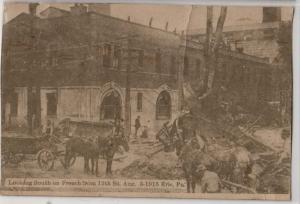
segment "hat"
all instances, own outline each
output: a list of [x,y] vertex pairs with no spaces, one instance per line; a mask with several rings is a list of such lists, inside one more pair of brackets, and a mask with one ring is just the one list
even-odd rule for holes
[[205,165],[201,164],[197,166],[196,170],[197,172],[206,170],[207,169]]
[[290,134],[290,132],[289,128],[286,128],[282,129],[281,135],[282,134]]
[[285,128],[283,129],[282,129],[281,133],[281,137],[284,138],[288,138],[290,136],[291,132],[289,128]]

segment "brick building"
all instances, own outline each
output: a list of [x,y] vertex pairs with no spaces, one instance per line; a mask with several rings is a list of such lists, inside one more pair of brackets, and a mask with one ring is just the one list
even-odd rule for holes
[[[279,47],[277,40],[276,41],[277,37],[281,23],[281,8],[267,7],[263,7],[263,18],[261,23],[245,25],[225,26],[223,30],[224,46],[229,48],[231,50],[240,52],[261,58],[265,58],[272,63],[275,59],[275,63],[278,55]],[[202,42],[205,42],[205,29],[196,29],[194,30],[188,30],[188,34],[189,38]]]
[[[147,124],[154,132],[165,122],[176,116],[181,107],[181,99],[179,92],[181,83],[178,79],[179,67],[183,66],[184,80],[197,79],[204,80],[203,76],[205,72],[204,64],[205,60],[202,42],[196,42],[176,33],[152,27],[150,22],[147,26],[109,16],[109,11],[99,7],[91,10],[80,4],[76,4],[70,11],[63,11],[52,8],[42,12],[42,17],[38,17],[33,8],[31,14],[22,13],[4,25],[3,34],[3,48],[2,67],[3,81],[2,120],[6,127],[27,126],[36,126],[40,123],[44,124],[49,119],[56,122],[66,118],[76,121],[88,121],[97,122],[103,120],[112,120],[118,116],[129,120],[129,126],[133,129],[135,117],[141,116],[141,124]],[[223,79],[240,93],[247,96],[247,104],[257,104],[260,100],[269,100],[268,95],[272,87],[271,82],[265,76],[270,75],[277,69],[266,60],[234,51],[225,50],[220,52],[221,58],[220,65],[225,65]],[[242,77],[247,77],[242,86],[236,86]]]

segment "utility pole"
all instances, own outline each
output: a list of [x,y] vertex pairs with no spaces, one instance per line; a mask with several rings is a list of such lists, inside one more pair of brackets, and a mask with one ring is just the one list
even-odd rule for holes
[[177,75],[177,80],[178,98],[178,106],[179,110],[182,110],[183,108],[184,95],[183,88],[183,84],[184,80],[183,75],[184,63],[185,47],[182,45],[180,45],[179,50],[178,65],[179,63]]
[[[33,129],[34,121],[36,126],[40,126],[41,109],[40,92],[40,87],[38,79],[39,79],[37,66],[38,66],[35,59],[36,57],[34,53],[33,55],[34,52],[30,54],[30,62],[29,73],[28,71],[29,76],[27,76],[28,81],[27,94],[27,123],[29,128],[27,133],[31,134],[33,133]],[[31,51],[35,51],[34,45],[37,44],[37,40],[40,40],[35,38],[37,36],[35,32],[34,34],[35,28],[35,20],[33,19],[31,20],[30,29],[30,41]],[[30,13],[32,16],[36,16],[36,11],[39,4],[37,3],[30,3],[29,5],[29,9]],[[34,87],[35,89],[32,88]],[[33,93],[34,90],[34,95]],[[35,121],[32,120],[34,119]]]
[[125,135],[129,137],[131,133],[131,110],[130,97],[131,91],[130,84],[131,76],[130,78],[131,66],[131,56],[130,43],[131,39],[129,38],[128,37],[127,50],[127,59],[128,59],[126,67],[126,75],[125,100]]
[[133,70],[133,68],[132,59],[136,56],[132,56],[132,53],[137,51],[138,50],[131,47],[131,42],[132,38],[135,38],[136,40],[137,35],[128,35],[127,38],[127,59],[126,76],[125,95],[125,135],[130,136],[131,132],[131,73],[137,70]]
[[[31,49],[30,48],[29,60],[30,64],[28,68],[27,77],[27,120],[28,130],[28,134],[31,135],[33,131],[32,126],[32,109],[33,111],[32,103],[33,99],[32,95],[33,83],[34,78],[33,75],[34,73],[32,65],[33,65],[33,59],[32,52],[34,49],[33,47],[34,43],[35,43],[33,38],[32,38],[34,35],[34,19],[31,19],[30,22],[30,30],[29,34],[30,41],[29,39],[30,44],[29,45]],[[33,12],[33,4],[29,4],[29,10],[31,15],[34,16],[32,10]]]

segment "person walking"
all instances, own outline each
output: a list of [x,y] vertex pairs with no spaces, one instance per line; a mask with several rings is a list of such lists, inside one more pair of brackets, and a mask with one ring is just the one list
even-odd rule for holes
[[136,120],[135,118],[135,133],[134,136],[136,140],[138,132],[138,131],[141,126],[140,120],[140,116],[137,116]]

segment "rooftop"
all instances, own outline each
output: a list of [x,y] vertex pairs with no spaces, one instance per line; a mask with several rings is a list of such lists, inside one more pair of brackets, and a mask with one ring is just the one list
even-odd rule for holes
[[[262,29],[279,28],[279,26],[281,22],[272,22],[268,23],[259,23],[247,25],[242,25],[226,26],[224,27],[223,32],[229,32],[242,31],[257,30]],[[195,29],[187,30],[187,35],[202,35],[206,33],[206,28],[202,28],[200,29]]]
[[[71,35],[66,38],[70,39],[75,38],[69,42],[71,43],[74,42],[82,41],[82,37],[78,38],[78,32],[76,31],[85,30],[80,28],[81,24],[79,24],[78,19],[81,19],[81,17],[87,17],[88,21],[84,20],[82,22],[90,22],[90,17],[92,19],[96,19],[100,20],[103,18],[111,19],[115,22],[122,23],[120,24],[116,24],[117,27],[123,24],[132,25],[134,26],[128,29],[134,28],[133,29],[134,32],[140,32],[147,29],[143,34],[148,33],[147,30],[156,32],[149,32],[149,35],[156,39],[157,38],[161,41],[165,41],[164,38],[170,38],[167,36],[174,36],[171,38],[177,39],[181,38],[181,42],[179,41],[177,42],[181,43],[181,46],[187,46],[190,48],[203,49],[203,44],[187,40],[184,44],[182,41],[185,37],[178,34],[158,28],[152,27],[137,23],[106,15],[93,12],[87,12],[80,15],[74,15],[75,20],[71,15],[66,15],[49,19],[45,18],[44,19],[30,15],[31,14],[22,13],[7,23],[6,26],[20,19],[22,22],[25,19],[32,20],[36,20],[39,22],[45,22],[44,29],[49,29],[48,23],[52,24],[52,22],[59,22],[58,25],[62,26],[67,25],[61,19],[71,19],[74,25],[67,27],[71,27],[75,26],[76,28],[75,30],[70,28],[71,33],[75,32],[75,36]],[[245,26],[233,26],[225,27],[224,32],[228,32],[236,30],[247,30],[271,28],[275,28],[279,26],[279,22],[272,23],[256,24]],[[232,51],[222,51],[222,54],[236,57],[240,59],[248,60],[264,64],[268,64],[265,59],[248,55],[243,54]],[[90,39],[90,35],[85,36],[86,33],[80,31],[85,38]],[[63,33],[58,33],[65,38],[66,34],[63,29]],[[160,37],[159,33],[164,33],[163,38]],[[200,31],[198,30],[194,30],[194,34]],[[50,36],[51,37],[53,33],[49,32]],[[123,25],[120,29],[124,30]],[[80,42],[81,44],[86,42]],[[54,6],[50,8],[55,8]],[[96,17],[101,17],[99,19]],[[139,28],[141,29],[134,29]],[[171,43],[172,41],[168,42]]]

